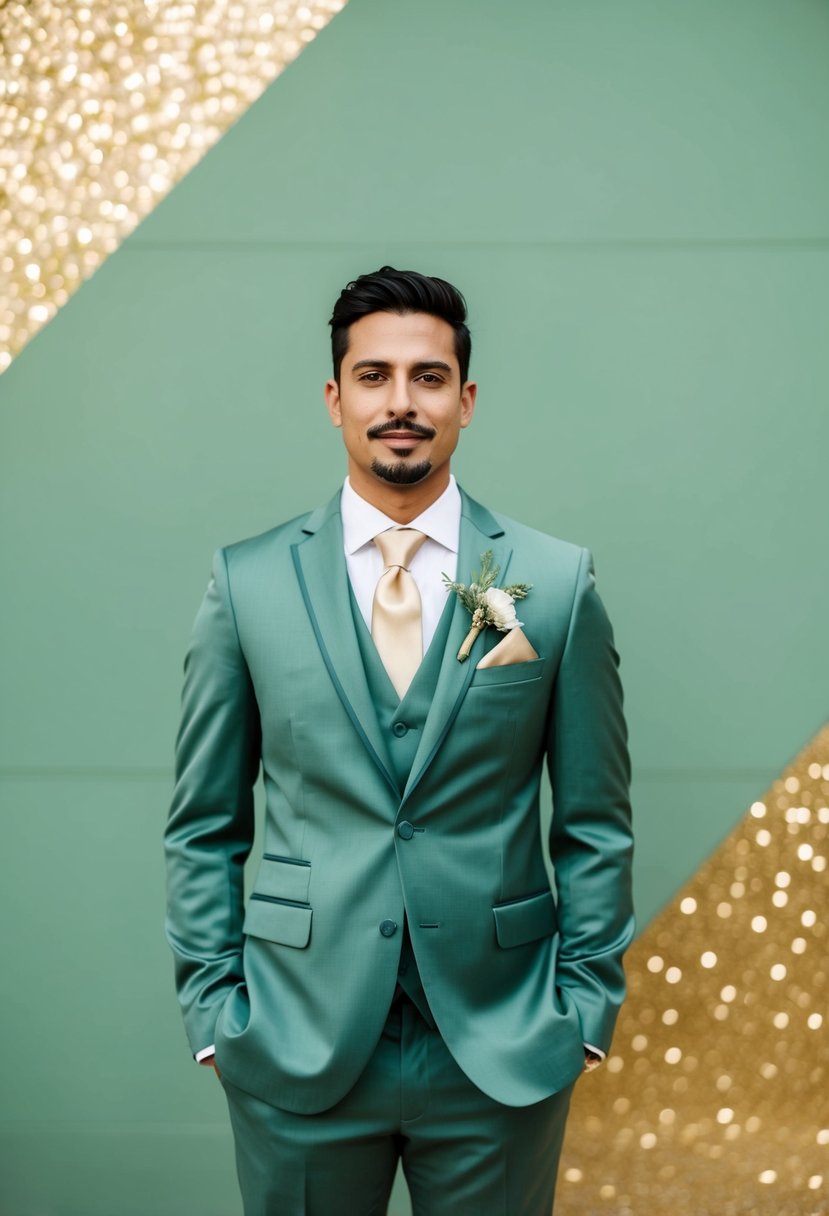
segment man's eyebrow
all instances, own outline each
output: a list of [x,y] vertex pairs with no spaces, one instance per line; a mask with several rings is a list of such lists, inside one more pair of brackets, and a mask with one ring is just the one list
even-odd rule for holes
[[[411,365],[410,370],[414,372],[421,372],[434,369],[439,369],[451,374],[452,370],[451,366],[443,361],[437,359],[433,360],[419,361]],[[353,363],[351,370],[354,371],[365,368],[370,368],[389,371],[392,366],[388,360],[366,358]]]

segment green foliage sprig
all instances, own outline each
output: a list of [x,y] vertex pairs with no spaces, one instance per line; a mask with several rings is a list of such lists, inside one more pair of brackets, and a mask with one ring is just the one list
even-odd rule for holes
[[486,627],[492,625],[504,632],[520,624],[515,617],[514,609],[504,611],[503,600],[501,605],[490,603],[486,594],[493,588],[509,597],[513,601],[525,598],[533,584],[516,583],[497,589],[496,584],[501,568],[493,565],[493,550],[488,550],[481,555],[481,568],[477,575],[471,571],[469,585],[452,580],[444,573],[443,578],[448,589],[455,592],[463,605],[470,613],[472,618],[471,627],[458,653],[458,660],[462,662],[468,658],[472,646],[479,633]]

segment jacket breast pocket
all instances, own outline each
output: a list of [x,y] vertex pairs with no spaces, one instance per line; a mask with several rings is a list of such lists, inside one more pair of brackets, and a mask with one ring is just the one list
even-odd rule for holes
[[533,682],[539,680],[543,674],[546,659],[542,658],[509,664],[476,669],[469,685],[470,692],[477,688]]
[[509,948],[551,936],[557,930],[557,918],[555,901],[550,889],[542,892],[501,903],[493,906],[496,937],[499,945],[503,948]]

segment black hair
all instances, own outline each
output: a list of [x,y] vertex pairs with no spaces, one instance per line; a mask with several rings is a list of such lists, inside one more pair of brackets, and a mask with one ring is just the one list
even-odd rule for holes
[[374,272],[362,275],[347,284],[337,300],[330,320],[334,377],[339,382],[341,363],[348,349],[348,331],[352,323],[369,314],[380,311],[402,314],[414,312],[426,313],[443,319],[453,328],[455,352],[460,368],[461,385],[467,380],[471,353],[471,336],[466,324],[467,308],[462,293],[447,281],[410,270],[402,271],[387,265]]

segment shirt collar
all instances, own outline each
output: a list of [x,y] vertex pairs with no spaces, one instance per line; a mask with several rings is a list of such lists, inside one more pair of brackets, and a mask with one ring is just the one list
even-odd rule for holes
[[[340,505],[343,528],[344,546],[347,553],[351,554],[370,542],[381,532],[400,525],[360,496],[351,485],[350,480],[347,476],[343,485]],[[458,553],[461,510],[461,498],[454,476],[450,474],[449,483],[441,496],[407,526],[419,530],[451,552]]]

